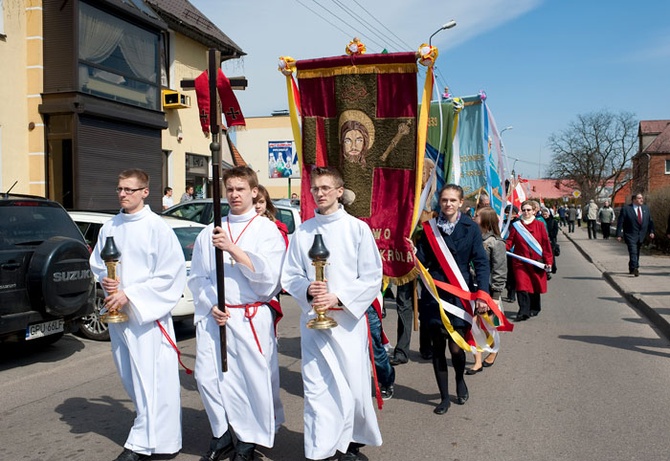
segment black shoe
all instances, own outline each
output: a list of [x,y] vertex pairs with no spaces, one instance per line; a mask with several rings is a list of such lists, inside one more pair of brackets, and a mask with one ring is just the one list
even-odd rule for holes
[[471,368],[467,370],[466,370],[465,374],[468,375],[474,375],[483,371],[483,364],[482,367],[481,367],[477,369]]
[[518,322],[524,321],[530,318],[530,316],[525,314],[518,314],[513,320],[513,321]]
[[448,410],[451,404],[449,398],[447,397],[447,398],[442,400],[441,403],[436,406],[433,411],[436,414],[441,415],[445,414]]
[[341,461],[361,461],[364,459],[360,456],[360,448],[366,445],[363,444],[351,442],[347,448],[347,452],[342,454],[339,459]]
[[210,448],[206,455],[202,456],[199,461],[217,461],[225,455],[227,455],[232,451],[234,447],[231,436],[229,431],[226,431],[221,437],[217,438],[213,438],[210,442]]
[[125,448],[123,451],[114,461],[136,461],[147,460],[151,458],[151,455],[146,455],[135,452],[129,449]]
[[394,355],[390,357],[389,360],[390,365],[395,366],[403,364],[405,364],[409,361],[408,360],[407,358],[403,359],[401,359],[396,355]]
[[532,310],[530,312],[530,317],[535,317],[539,315],[540,311]]
[[633,275],[636,277],[640,276],[639,275],[639,270],[636,268],[635,270],[634,268]]
[[497,359],[498,353],[496,353],[492,362],[488,362],[487,360],[491,354],[484,359],[482,363],[483,368],[492,367]]
[[460,405],[462,405],[466,403],[469,398],[469,392],[467,387],[463,381],[463,387],[466,388],[462,392],[457,394],[457,398],[456,403]]
[[433,356],[432,350],[427,352],[420,352],[420,355],[422,359],[427,360],[432,360]]
[[254,459],[255,449],[256,445],[252,443],[243,442],[239,440],[236,447],[236,453],[232,461],[250,461]]
[[392,384],[388,386],[381,386],[380,389],[380,393],[383,401],[389,400],[393,397],[394,393],[394,385]]
[[502,301],[512,303],[516,302],[516,296],[514,291],[508,291],[507,296],[505,297],[501,297]]

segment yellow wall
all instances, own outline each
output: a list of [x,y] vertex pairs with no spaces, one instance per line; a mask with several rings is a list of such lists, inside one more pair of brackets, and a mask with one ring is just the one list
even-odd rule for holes
[[[194,79],[204,71],[208,65],[207,53],[208,48],[184,36],[173,34],[172,39],[174,43],[174,59],[170,75],[170,87],[191,97],[191,107],[187,109],[165,109],[168,128],[162,133],[162,140],[163,148],[171,152],[170,176],[167,184],[174,189],[173,195],[176,204],[185,188],[186,177],[185,158],[185,153],[210,156],[210,138],[206,137],[201,128],[195,90],[182,90],[180,84],[183,79]],[[178,132],[181,128],[182,140],[178,141]]]
[[[294,137],[291,128],[289,116],[268,116],[266,117],[252,117],[246,118],[246,130],[235,132],[236,146],[247,163],[249,163],[258,174],[259,182],[267,188],[272,198],[288,198],[288,179],[269,178],[268,154],[268,141],[293,141]],[[300,179],[291,179],[291,193],[296,192],[300,197]]]
[[[43,119],[38,111],[43,89],[42,24],[42,0],[3,0],[5,37],[0,38],[0,60],[3,83],[0,87],[0,136],[0,191],[6,191],[17,180],[13,192],[40,195],[45,195],[45,136]],[[174,196],[179,197],[185,188],[185,153],[210,156],[210,139],[203,134],[199,120],[195,90],[185,90],[185,94],[191,96],[191,109],[166,109],[167,129],[162,132],[162,148],[170,152],[168,185],[174,189]],[[170,87],[181,92],[180,84],[182,79],[195,79],[207,66],[207,47],[178,34],[173,34],[173,49],[175,58],[170,73]],[[177,135],[180,129],[182,133],[182,140],[178,142]]]
[[[43,66],[42,55],[42,0],[3,0],[4,16],[5,38],[0,38],[0,62],[2,66],[3,83],[0,87],[0,130],[0,191],[5,191],[18,181],[12,192],[39,195],[45,194],[44,145],[44,130],[43,121],[38,111],[38,106],[41,102]],[[28,128],[32,121],[34,128]]]

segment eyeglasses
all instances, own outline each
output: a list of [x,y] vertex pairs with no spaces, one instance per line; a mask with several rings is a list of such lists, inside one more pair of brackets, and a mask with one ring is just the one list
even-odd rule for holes
[[336,189],[338,187],[324,186],[317,187],[315,186],[310,189],[313,194],[315,194],[319,192],[320,191],[324,193],[325,194],[327,194]]
[[115,188],[117,194],[121,194],[121,192],[125,193],[127,195],[131,195],[136,192],[140,190],[146,189],[146,187],[135,188],[135,189],[124,187],[125,188],[119,187]]
[[521,210],[523,211],[521,212],[531,212],[534,210],[531,208],[526,208]]

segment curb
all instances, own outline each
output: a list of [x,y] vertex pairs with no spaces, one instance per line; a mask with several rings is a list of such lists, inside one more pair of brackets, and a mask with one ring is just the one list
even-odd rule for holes
[[602,275],[615,290],[622,295],[627,302],[633,306],[636,310],[650,321],[653,325],[666,339],[670,340],[670,324],[666,320],[644,301],[644,299],[637,293],[625,292],[614,280],[612,276],[609,272],[603,272]]
[[667,321],[650,306],[645,301],[638,293],[626,292],[614,279],[610,272],[605,269],[599,262],[595,260],[567,233],[560,229],[563,233],[579,252],[583,255],[585,259],[596,267],[601,273],[603,278],[636,310],[643,316],[668,340],[670,340],[670,323]]

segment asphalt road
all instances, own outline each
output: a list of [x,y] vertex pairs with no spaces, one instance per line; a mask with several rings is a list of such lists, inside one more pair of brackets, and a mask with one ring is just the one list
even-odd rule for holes
[[[503,333],[501,354],[493,367],[467,379],[471,399],[464,406],[452,405],[447,415],[437,416],[431,410],[440,400],[430,365],[418,357],[418,336],[413,335],[411,362],[397,367],[396,394],[378,414],[384,442],[382,447],[365,447],[362,452],[372,461],[431,460],[634,460],[666,460],[670,451],[668,436],[669,369],[670,345],[609,286],[598,271],[562,236],[562,254],[558,261],[559,273],[550,281],[549,292],[543,298],[543,311],[539,317],[517,324],[514,333]],[[60,461],[65,460],[112,461],[120,452],[135,413],[119,382],[110,354],[109,346],[70,335],[39,353],[23,354],[14,348],[0,347],[0,460]],[[302,407],[297,306],[291,298],[282,300],[286,314],[279,327],[282,394],[288,422],[279,432],[273,449],[260,448],[260,458],[272,461],[304,460],[302,445]],[[182,372],[183,448],[175,461],[197,460],[206,449],[211,434],[193,378]],[[178,325],[179,345],[189,366],[194,362],[195,341],[192,324]],[[387,302],[388,315],[384,325],[394,340],[396,319],[393,302]],[[512,315],[517,307],[508,305],[505,310]]]

